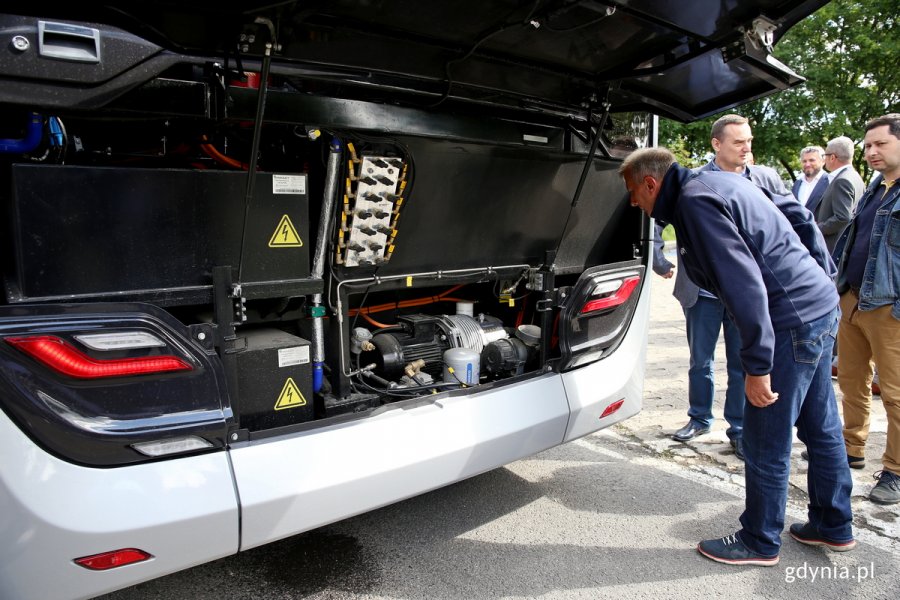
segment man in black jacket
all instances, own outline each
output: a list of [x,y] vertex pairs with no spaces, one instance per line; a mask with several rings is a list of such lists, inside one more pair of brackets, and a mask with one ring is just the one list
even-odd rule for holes
[[831,278],[836,270],[810,212],[792,197],[764,191],[746,179],[727,172],[705,171],[694,173],[677,164],[672,153],[663,148],[645,148],[630,155],[619,168],[633,204],[652,217],[674,225],[682,270],[697,284],[719,296],[740,332],[747,401],[744,418],[744,445],[747,498],[739,532],[699,543],[698,550],[712,560],[729,564],[773,565],[778,562],[786,503],[793,427],[810,450],[811,460],[808,474],[809,522],[791,527],[791,536],[804,544],[823,545],[838,552],[855,548],[851,527],[850,493],[852,486],[830,374],[831,351],[837,329],[838,297]]

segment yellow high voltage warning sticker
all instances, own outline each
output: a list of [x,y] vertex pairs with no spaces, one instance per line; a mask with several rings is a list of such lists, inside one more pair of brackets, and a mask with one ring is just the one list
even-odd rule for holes
[[299,247],[304,245],[298,234],[288,215],[284,214],[269,241],[268,247]]
[[286,382],[282,390],[274,407],[275,410],[279,410],[292,408],[300,406],[304,406],[308,403],[305,398],[298,388],[293,379],[289,377]]

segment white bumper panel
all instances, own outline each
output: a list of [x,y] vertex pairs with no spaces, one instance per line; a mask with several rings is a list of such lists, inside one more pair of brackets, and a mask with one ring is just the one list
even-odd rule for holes
[[[41,600],[88,598],[235,553],[238,545],[238,514],[234,486],[225,452],[128,467],[99,469],[76,466],[49,455],[32,443],[0,410],[0,592],[0,599]],[[142,549],[155,557],[147,561],[106,571],[90,571],[72,562],[74,558],[130,547]]]
[[[639,412],[641,408],[646,357],[646,343],[649,325],[650,285],[648,280],[642,287],[641,295],[631,323],[621,344],[610,356],[578,369],[564,373],[562,377],[572,414],[565,436],[565,441],[573,440],[623,420]],[[601,414],[612,403],[624,398],[624,404],[613,414],[601,419]]]
[[551,374],[490,391],[446,399],[433,404],[404,409],[396,407],[364,419],[291,438],[254,443],[232,450],[232,459],[242,505],[242,550],[304,531],[404,499],[469,477],[557,445],[562,441],[568,417],[568,407],[559,375]]

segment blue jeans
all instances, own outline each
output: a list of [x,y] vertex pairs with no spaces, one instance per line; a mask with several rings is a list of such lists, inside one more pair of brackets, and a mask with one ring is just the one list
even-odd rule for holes
[[741,341],[738,329],[727,314],[721,300],[699,296],[695,305],[684,309],[690,355],[689,382],[689,406],[688,415],[691,420],[707,428],[714,420],[712,410],[715,393],[714,372],[714,357],[720,329],[724,329],[728,378],[724,410],[724,416],[729,425],[726,433],[733,441],[742,437],[745,396],[743,367],[740,358]]
[[835,308],[826,315],[794,329],[776,331],[771,388],[780,395],[775,403],[760,409],[748,403],[745,409],[744,445],[746,486],[746,506],[740,520],[742,527],[738,537],[751,551],[767,556],[779,554],[787,497],[793,426],[797,427],[799,438],[808,446],[809,466],[807,479],[809,495],[808,516],[820,535],[837,542],[852,540],[850,497],[852,486],[839,416],[831,378],[831,353],[838,326],[839,309]]

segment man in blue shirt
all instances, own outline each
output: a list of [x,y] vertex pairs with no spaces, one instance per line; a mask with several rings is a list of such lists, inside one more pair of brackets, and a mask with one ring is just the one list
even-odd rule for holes
[[864,142],[864,157],[871,167],[880,173],[860,199],[856,213],[836,245],[840,265],[837,283],[842,313],[839,330],[838,380],[843,394],[844,436],[849,459],[862,464],[868,434],[873,360],[878,371],[881,395],[888,421],[886,449],[882,457],[883,469],[875,474],[878,482],[868,497],[875,503],[892,504],[900,502],[900,184],[900,114],[894,113],[874,119],[867,124]]
[[699,543],[698,552],[720,563],[772,566],[778,562],[786,503],[794,425],[810,451],[808,523],[792,525],[790,535],[800,542],[842,551],[855,547],[851,526],[850,494],[852,486],[830,374],[831,352],[838,323],[838,295],[831,278],[835,269],[811,213],[791,196],[768,193],[744,178],[727,172],[705,171],[695,173],[676,164],[673,154],[664,148],[645,148],[632,153],[619,168],[633,204],[650,216],[674,225],[682,271],[721,299],[741,336],[740,356],[745,374],[744,450],[746,466],[746,502],[739,532]]

